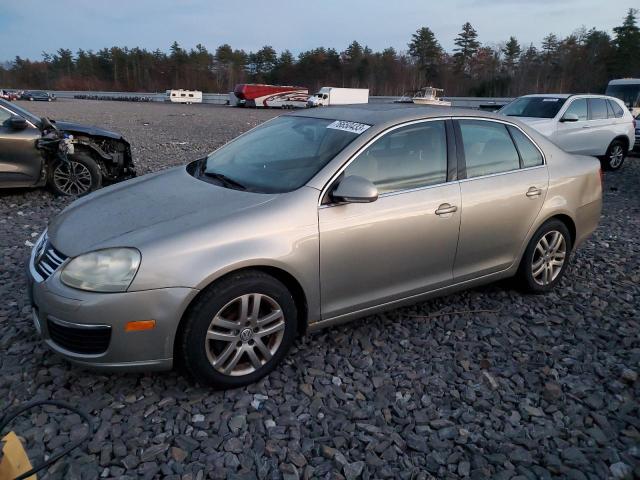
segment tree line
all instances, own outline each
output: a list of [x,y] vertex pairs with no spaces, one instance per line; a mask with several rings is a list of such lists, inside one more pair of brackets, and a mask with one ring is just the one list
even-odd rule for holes
[[564,39],[552,33],[544,37],[539,47],[521,45],[515,36],[497,45],[483,45],[478,39],[478,31],[467,21],[454,41],[453,52],[445,52],[431,29],[424,27],[414,32],[404,52],[390,47],[378,53],[354,40],[344,51],[321,47],[302,52],[296,57],[288,49],[279,53],[268,45],[253,53],[223,44],[211,52],[202,44],[188,50],[174,42],[168,51],[121,47],[104,48],[97,51],[60,49],[54,54],[44,53],[41,61],[17,58],[0,67],[0,86],[7,88],[66,90],[160,91],[173,88],[195,89],[210,92],[228,92],[238,83],[266,83],[304,86],[314,91],[324,85],[369,88],[372,95],[399,95],[430,85],[444,88],[448,96],[514,96],[534,92],[601,92],[611,78],[640,77],[640,29],[638,25],[638,9],[629,9],[621,25],[613,29],[613,35],[601,30],[580,27]]

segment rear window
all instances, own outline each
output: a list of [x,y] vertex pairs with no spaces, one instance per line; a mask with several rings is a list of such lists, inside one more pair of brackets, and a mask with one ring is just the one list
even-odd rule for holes
[[501,109],[500,113],[509,116],[543,118],[554,118],[566,101],[566,98],[552,97],[521,97]]
[[608,100],[609,105],[612,110],[615,117],[618,118],[622,118],[624,114],[624,112],[622,108],[617,102],[610,100]]
[[531,140],[518,129],[510,126],[508,128],[521,156],[523,168],[527,168],[542,165],[543,163],[543,157],[538,149],[531,141]]
[[597,98],[595,99],[591,98],[593,99],[589,99],[590,111],[590,120],[608,119],[607,103],[605,99],[601,99]]

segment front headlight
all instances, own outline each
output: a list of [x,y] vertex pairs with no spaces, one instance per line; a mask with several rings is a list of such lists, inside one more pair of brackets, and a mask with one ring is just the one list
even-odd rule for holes
[[61,281],[68,286],[78,289],[99,292],[125,292],[130,285],[139,267],[141,258],[140,252],[136,249],[130,248],[110,248],[81,255],[70,261],[63,269],[61,273]]

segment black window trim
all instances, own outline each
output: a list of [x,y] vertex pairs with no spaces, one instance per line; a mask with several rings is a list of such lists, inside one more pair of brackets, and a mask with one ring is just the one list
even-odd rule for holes
[[[516,124],[498,119],[483,117],[477,117],[470,116],[466,117],[452,117],[456,134],[456,142],[458,154],[458,160],[459,164],[458,171],[458,177],[459,181],[469,181],[496,176],[546,167],[547,165],[546,157],[543,151],[533,139],[521,128]],[[520,168],[510,170],[503,172],[498,172],[470,178],[466,177],[466,160],[462,141],[462,137],[459,120],[475,120],[486,121],[503,124],[509,135],[519,156]],[[517,145],[507,127],[511,127],[516,128],[534,145],[541,155],[543,160],[543,164],[530,167],[523,167],[520,153]],[[462,171],[464,176],[460,175]],[[460,166],[460,161],[463,164]]]

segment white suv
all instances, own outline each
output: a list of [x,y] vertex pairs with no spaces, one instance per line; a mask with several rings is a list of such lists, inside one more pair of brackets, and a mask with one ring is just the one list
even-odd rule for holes
[[567,152],[599,157],[605,169],[616,170],[621,167],[628,152],[635,144],[635,121],[630,112],[618,98],[601,95],[537,94],[520,97],[501,109],[500,113],[504,115],[515,116],[548,137]]

